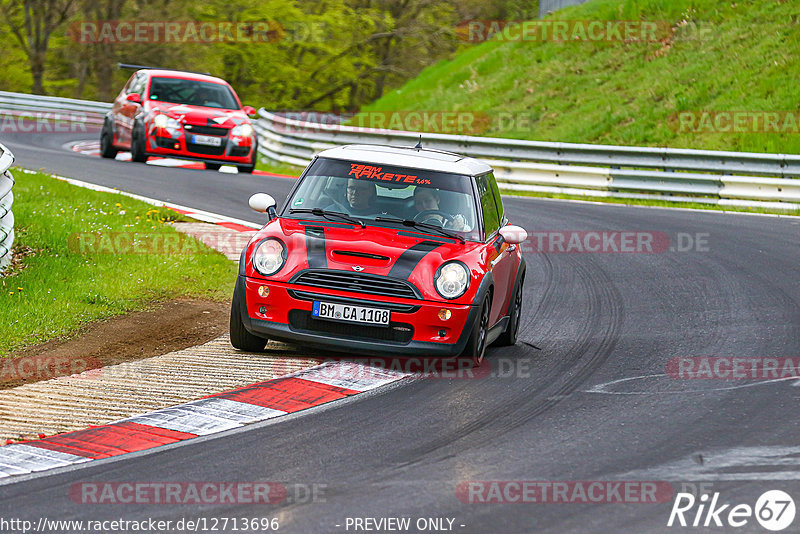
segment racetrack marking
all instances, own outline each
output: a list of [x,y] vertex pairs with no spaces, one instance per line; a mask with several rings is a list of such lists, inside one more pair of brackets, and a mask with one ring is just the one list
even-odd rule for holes
[[[700,481],[755,480],[774,481],[783,480],[800,480],[800,446],[768,446],[723,448],[697,452],[685,457],[650,468],[630,471],[619,476],[620,479],[656,480]],[[701,463],[696,460],[702,458]]]
[[[368,366],[351,361],[330,361],[276,378],[241,387],[182,404],[159,409],[117,421],[37,440],[0,447],[0,478],[33,473],[97,459],[110,458],[133,452],[151,449],[200,436],[205,436],[241,427],[248,424],[278,417],[356,395],[405,378],[412,375]],[[93,370],[69,377],[31,384],[16,389],[50,383],[61,383],[81,379],[81,375],[99,371]],[[241,366],[228,357],[215,354],[213,360],[221,362],[231,372]],[[68,395],[63,409],[69,414],[69,410],[76,407],[75,398]],[[251,359],[264,356],[229,350],[235,354]],[[115,388],[106,383],[102,390],[113,397]],[[168,380],[162,382],[168,390],[175,387],[174,381]],[[209,371],[204,364],[201,368],[213,376],[223,371]],[[135,396],[141,393],[131,386],[130,394]],[[230,349],[227,335],[220,339]],[[84,384],[92,385],[90,381],[84,376]]]
[[[587,393],[594,393],[614,395],[650,395],[673,394],[700,393],[706,393],[716,391],[734,390],[739,389],[759,386],[791,380],[798,380],[791,386],[796,386],[800,381],[797,377],[787,377],[774,379],[762,380],[750,383],[727,387],[721,387],[702,389],[663,391],[610,391],[609,388],[615,385],[631,381],[654,378],[659,378],[668,377],[669,375],[664,373],[638,376],[625,378],[603,383],[596,385],[589,389],[582,392]],[[670,378],[670,382],[678,382],[678,380]]]
[[[155,166],[205,170],[205,165],[202,161],[186,160],[181,159],[157,156],[149,156],[146,164]],[[64,148],[83,155],[94,157],[100,157],[100,142],[93,140],[86,140],[77,142],[67,143]],[[222,163],[218,172],[233,174],[238,174],[238,169],[235,164],[226,164]],[[251,174],[258,175],[296,179],[296,176],[285,175],[256,170]],[[118,161],[131,161],[131,157],[130,152],[118,152],[115,158]]]

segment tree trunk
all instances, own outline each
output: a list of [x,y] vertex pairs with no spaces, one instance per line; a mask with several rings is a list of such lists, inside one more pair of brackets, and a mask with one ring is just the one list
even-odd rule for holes
[[44,61],[46,54],[46,49],[42,51],[32,51],[29,61],[33,80],[32,92],[37,95],[44,95],[43,81],[44,67],[45,69]]

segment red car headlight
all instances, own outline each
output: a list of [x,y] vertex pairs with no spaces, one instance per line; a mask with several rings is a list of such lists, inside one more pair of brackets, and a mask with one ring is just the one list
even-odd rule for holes
[[464,294],[469,286],[470,279],[468,270],[462,262],[458,261],[451,261],[442,265],[437,271],[435,277],[435,286],[438,293],[444,298],[450,300],[460,297]]
[[256,271],[265,276],[271,276],[278,272],[283,266],[286,260],[287,254],[285,245],[279,240],[275,238],[266,238],[259,243],[254,250],[252,257],[252,265]]
[[249,123],[246,123],[235,126],[231,131],[231,136],[247,137],[251,137],[254,132],[253,127]]

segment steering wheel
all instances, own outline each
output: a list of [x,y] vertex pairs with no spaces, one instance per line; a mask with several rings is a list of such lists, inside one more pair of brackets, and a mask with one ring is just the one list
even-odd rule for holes
[[434,216],[440,216],[444,221],[442,225],[443,227],[447,224],[453,222],[454,216],[447,213],[441,210],[437,209],[432,209],[428,210],[424,210],[416,214],[412,219],[418,222],[427,222],[431,220],[435,221],[437,223],[442,222],[437,220]]

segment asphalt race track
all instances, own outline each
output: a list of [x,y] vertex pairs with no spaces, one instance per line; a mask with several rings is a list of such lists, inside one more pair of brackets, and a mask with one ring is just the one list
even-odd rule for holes
[[[764,491],[778,489],[797,495],[800,490],[800,380],[690,380],[666,376],[669,359],[691,357],[800,357],[800,223],[797,219],[507,198],[505,204],[510,220],[532,232],[664,232],[673,247],[684,246],[692,250],[654,253],[526,253],[528,268],[520,342],[512,349],[490,349],[491,376],[473,379],[421,379],[280,419],[143,453],[136,453],[0,486],[3,507],[26,519],[172,519],[210,517],[278,517],[281,532],[346,532],[347,518],[384,517],[437,518],[451,518],[456,532],[762,532],[754,517],[743,528],[666,527],[675,495],[658,503],[558,502],[495,503],[461,502],[458,484],[474,481],[666,481],[677,492],[703,484],[726,503],[754,505]],[[249,194],[263,190],[282,200],[293,181],[286,179],[159,167],[95,158],[65,151],[68,136],[27,134],[1,139],[14,153],[18,164],[258,223],[263,218],[246,207]],[[94,505],[74,503],[67,494],[75,482],[277,481],[288,487],[319,485],[320,493],[312,503],[296,496],[276,505]]]

